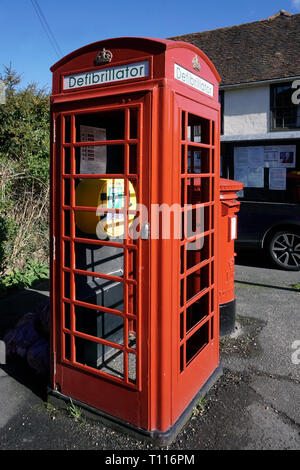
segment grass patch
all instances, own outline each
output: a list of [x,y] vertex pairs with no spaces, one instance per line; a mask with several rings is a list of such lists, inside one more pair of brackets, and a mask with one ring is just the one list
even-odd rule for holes
[[74,404],[71,398],[70,399],[70,403],[67,409],[68,415],[76,421],[80,420],[82,416],[82,410]]
[[198,400],[196,405],[193,409],[193,417],[202,416],[205,410],[206,402],[205,398],[201,396]]

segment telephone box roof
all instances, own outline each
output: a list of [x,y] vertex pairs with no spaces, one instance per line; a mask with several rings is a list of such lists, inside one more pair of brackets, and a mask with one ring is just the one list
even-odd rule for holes
[[182,48],[190,50],[201,56],[203,60],[207,63],[213,72],[217,80],[220,82],[220,77],[214,65],[204,52],[192,44],[182,41],[177,41],[166,39],[134,37],[121,37],[117,38],[106,39],[86,45],[72,52],[65,56],[53,65],[50,69],[53,72],[75,58],[92,50],[100,49],[104,47],[107,48],[111,48],[116,47],[120,49],[130,48],[144,51],[150,54],[157,54],[165,52],[167,49],[178,48]]

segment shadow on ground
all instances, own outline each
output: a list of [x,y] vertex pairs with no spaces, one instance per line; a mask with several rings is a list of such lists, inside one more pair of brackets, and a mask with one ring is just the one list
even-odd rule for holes
[[264,252],[259,250],[242,250],[238,249],[240,250],[236,250],[235,264],[237,265],[254,267],[270,269],[274,269],[274,265],[273,267],[270,262],[267,258]]
[[[0,300],[0,341],[4,338],[7,333],[15,328],[18,322],[25,314],[35,312],[38,307],[46,302],[49,296],[49,280],[46,280],[36,285],[34,289],[26,289],[12,294]],[[44,400],[46,396],[48,381],[48,376],[39,375],[27,364],[26,360],[17,355],[13,355],[6,358],[6,364],[1,365],[1,369],[7,374],[32,391],[36,395]]]

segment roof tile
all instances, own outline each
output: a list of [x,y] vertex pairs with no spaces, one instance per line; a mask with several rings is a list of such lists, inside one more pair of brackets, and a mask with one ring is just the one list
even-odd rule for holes
[[202,50],[214,64],[222,79],[221,85],[238,84],[300,76],[300,14],[292,15],[281,9],[278,13],[266,19],[240,25],[196,33],[187,34],[174,37],[169,39],[190,42]]

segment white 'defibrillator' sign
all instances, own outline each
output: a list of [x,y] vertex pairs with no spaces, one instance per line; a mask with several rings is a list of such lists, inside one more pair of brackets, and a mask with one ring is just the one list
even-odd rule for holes
[[107,68],[106,69],[94,70],[86,72],[65,76],[63,82],[64,90],[69,90],[115,82],[146,77],[149,75],[149,62],[146,61]]
[[214,90],[213,84],[210,83],[191,72],[175,63],[174,66],[174,78],[200,91],[212,97],[213,97],[213,88]]

